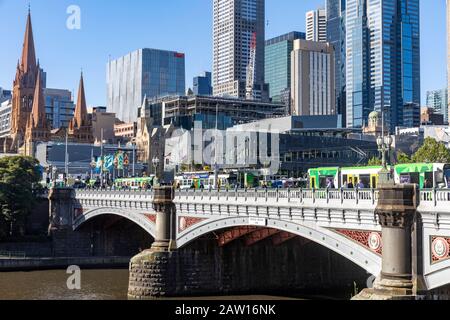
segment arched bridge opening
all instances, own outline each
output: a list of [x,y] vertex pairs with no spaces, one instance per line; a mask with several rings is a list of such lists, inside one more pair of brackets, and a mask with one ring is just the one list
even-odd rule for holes
[[351,297],[355,282],[360,289],[364,287],[370,275],[365,270],[349,260],[333,251],[311,240],[290,232],[273,228],[253,226],[235,226],[227,228],[215,230],[200,236],[179,249],[183,265],[188,268],[187,275],[195,274],[202,278],[198,280],[212,287],[220,288],[223,293],[279,294],[288,293],[311,294],[323,294],[347,299]]
[[121,215],[111,213],[96,215],[76,225],[76,233],[85,238],[88,242],[89,252],[91,256],[116,256],[131,257],[146,249],[150,248],[155,239],[146,228],[131,220]]

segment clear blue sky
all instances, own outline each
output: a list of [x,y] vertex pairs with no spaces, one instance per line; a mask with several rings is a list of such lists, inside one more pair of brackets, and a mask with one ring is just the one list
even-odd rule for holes
[[[21,53],[28,3],[31,2],[32,17],[37,54],[42,66],[47,71],[47,87],[77,90],[80,68],[84,71],[87,100],[89,105],[105,105],[106,99],[105,70],[109,55],[115,58],[139,48],[147,47],[180,51],[186,53],[186,87],[192,86],[192,77],[205,70],[211,70],[212,42],[212,0],[31,0],[0,0],[0,28],[1,32],[0,47],[0,86],[8,89],[12,87],[17,61]],[[422,94],[422,103],[425,104],[425,94],[427,90],[442,88],[446,86],[445,0],[421,0]],[[294,30],[305,31],[305,12],[324,4],[324,0],[266,0],[266,19],[270,21],[266,31],[266,39]],[[66,28],[67,7],[74,4],[81,8],[81,30],[70,30]]]

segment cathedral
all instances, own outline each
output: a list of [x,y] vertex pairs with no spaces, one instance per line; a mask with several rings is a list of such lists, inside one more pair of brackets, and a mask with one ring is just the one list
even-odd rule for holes
[[93,143],[92,122],[87,112],[87,108],[85,96],[83,74],[81,76],[74,116],[70,123],[68,128],[52,128],[47,119],[44,92],[44,79],[45,75],[36,59],[31,18],[31,14],[29,11],[27,19],[25,35],[21,59],[17,65],[16,75],[13,84],[13,92],[11,116],[11,127],[10,136],[4,143],[5,148],[10,152],[16,152],[24,155],[33,156],[35,151],[36,144],[40,142],[61,141],[67,138],[68,141],[75,143]]

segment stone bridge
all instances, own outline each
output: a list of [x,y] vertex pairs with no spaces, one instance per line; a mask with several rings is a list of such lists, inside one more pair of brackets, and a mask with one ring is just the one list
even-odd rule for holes
[[[246,245],[251,245],[264,239],[271,238],[274,244],[279,244],[298,236],[321,245],[335,252],[376,276],[381,273],[383,264],[383,251],[392,245],[383,240],[382,224],[376,210],[379,194],[379,190],[321,190],[299,189],[249,189],[245,190],[202,191],[196,190],[176,191],[173,197],[176,210],[171,219],[169,229],[172,249],[178,249],[203,236],[214,233],[219,246],[224,246],[236,239],[243,238]],[[417,286],[425,290],[430,290],[450,284],[450,190],[440,190],[415,191],[414,199],[417,209],[412,228],[412,239],[405,250],[411,249],[411,262]],[[152,191],[71,190],[72,203],[67,215],[55,214],[56,203],[53,207],[53,225],[69,225],[75,231],[94,218],[104,215],[116,215],[127,219],[138,225],[153,237],[157,238],[157,212],[153,207],[154,195]]]
[[[189,190],[176,192],[174,202],[176,206],[175,236],[177,248],[181,248],[190,242],[206,234],[232,228],[229,232],[223,234],[218,238],[219,245],[223,245],[239,237],[251,235],[246,243],[250,244],[271,236],[278,242],[289,239],[293,234],[315,242],[332,250],[352,261],[373,275],[378,275],[381,270],[382,241],[381,226],[375,213],[378,197],[378,190],[262,190],[207,191]],[[421,248],[423,274],[428,290],[450,283],[450,190],[433,190],[420,192],[420,202],[418,209],[421,219]],[[153,208],[153,193],[149,191],[100,191],[76,190],[74,207],[71,222],[74,230],[93,218],[102,215],[117,215],[133,221],[155,238],[156,234],[156,213]]]

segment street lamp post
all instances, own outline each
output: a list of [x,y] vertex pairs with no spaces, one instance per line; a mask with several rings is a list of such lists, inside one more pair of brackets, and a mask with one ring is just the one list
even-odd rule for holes
[[155,178],[154,177],[155,181],[154,186],[160,185],[159,184],[157,170],[158,166],[160,161],[158,157],[154,157],[152,160],[152,163],[154,168]]
[[389,156],[391,147],[393,142],[392,138],[388,133],[387,137],[384,132],[384,112],[382,112],[382,132],[381,136],[378,136],[377,141],[378,149],[382,155],[382,166],[383,168],[379,174],[379,185],[388,184],[393,184],[393,181],[390,170],[388,168]]

